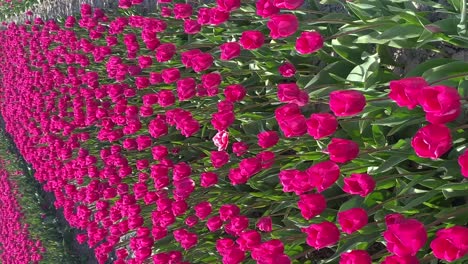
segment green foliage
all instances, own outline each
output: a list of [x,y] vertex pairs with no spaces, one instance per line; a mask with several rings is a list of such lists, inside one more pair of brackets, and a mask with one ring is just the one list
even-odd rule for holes
[[2,1],[0,7],[0,21],[6,21],[12,16],[22,14],[31,9],[34,5],[35,4],[39,2],[38,0],[12,0],[8,2],[6,1]]

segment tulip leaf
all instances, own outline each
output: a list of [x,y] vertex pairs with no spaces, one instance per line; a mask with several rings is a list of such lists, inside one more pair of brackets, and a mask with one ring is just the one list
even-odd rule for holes
[[376,125],[390,126],[393,127],[399,125],[405,124],[410,121],[414,121],[412,120],[420,117],[414,117],[415,115],[415,110],[409,110],[405,108],[398,108],[388,117],[387,117],[380,119],[374,121],[373,124]]
[[409,127],[419,125],[426,120],[425,119],[424,117],[416,118],[418,117],[414,117],[412,118],[408,118],[407,121],[399,125],[397,125],[391,128],[387,134],[387,136],[391,136],[395,134],[405,128],[406,132],[408,130],[410,130]]
[[361,207],[365,207],[363,203],[364,202],[364,198],[360,196],[355,196],[353,197],[344,203],[340,206],[339,211],[340,212],[354,208]]
[[251,192],[250,195],[254,197],[263,198],[273,201],[280,201],[284,200],[284,196],[281,195],[281,193],[275,193],[272,191],[264,191],[262,192]]
[[376,38],[378,39],[391,41],[398,40],[405,40],[418,37],[420,36],[423,30],[424,29],[420,26],[412,24],[401,24],[403,25],[398,25],[386,30]]
[[[333,74],[345,78],[352,68],[353,65],[350,62],[342,60],[328,65],[325,67],[311,79],[308,77],[303,78],[299,78],[297,84],[305,89],[307,89],[314,86],[328,84],[333,84],[338,82],[329,74]],[[311,95],[315,95],[314,93]]]
[[460,61],[457,61],[431,68],[425,71],[421,76],[426,79],[428,83],[437,82],[438,85],[443,84],[452,86],[456,86],[458,84],[458,80],[463,79],[468,75],[468,63]]
[[457,30],[457,26],[460,20],[457,18],[450,17],[450,18],[443,19],[436,21],[430,25],[436,26],[438,30],[447,35],[454,35],[458,34]]
[[375,190],[384,190],[393,188],[396,185],[395,180],[396,179],[385,179],[387,180],[379,181],[378,184]]
[[389,191],[385,190],[377,190],[379,191],[374,191],[365,197],[364,204],[369,208],[378,204],[387,199],[391,196]]
[[379,126],[375,125],[373,125],[372,128],[372,132],[373,136],[376,146],[380,146],[381,147],[386,145],[387,143],[386,137],[385,136],[383,132]]
[[403,208],[403,210],[408,210],[414,208],[414,207],[423,203],[427,201],[435,196],[440,193],[438,190],[432,190],[422,195],[415,198],[410,199],[410,202],[406,204]]
[[458,85],[458,91],[461,97],[467,97],[468,95],[468,80],[462,80]]
[[[288,255],[288,256],[292,256],[302,253],[300,252],[304,252],[304,248],[299,244],[299,241],[297,241],[297,242],[289,244],[289,243],[285,245],[284,249],[284,253]],[[298,231],[295,232],[297,233],[290,232],[288,236],[288,234],[281,236],[278,237],[280,238],[288,237],[290,236],[297,235]]]
[[405,77],[422,76],[424,72],[435,67],[436,67],[450,63],[455,61],[456,60],[445,58],[438,58],[436,59],[432,59],[422,63],[418,65],[406,74]]
[[277,212],[282,211],[284,209],[289,208],[295,206],[297,202],[292,200],[284,200],[286,201],[281,201],[277,206],[272,209],[271,214],[273,214]]
[[446,181],[440,179],[434,178],[427,178],[425,179],[419,183],[422,186],[429,188],[434,189],[443,185],[446,184]]
[[382,235],[378,232],[373,232],[375,233],[365,235],[363,234],[353,237],[349,239],[344,239],[340,240],[345,242],[339,244],[337,250],[334,252],[336,253],[326,260],[323,260],[319,263],[329,263],[333,261],[339,257],[342,253],[356,248],[357,245],[363,242],[365,242],[369,244],[371,244],[377,240],[377,238],[381,236]]
[[413,178],[409,183],[404,186],[402,186],[401,190],[397,190],[398,195],[402,195],[405,193],[406,193],[416,185],[420,183],[423,180],[428,177],[431,177],[431,175],[412,175],[411,178]]
[[346,60],[354,64],[361,64],[363,61],[362,56],[361,56],[364,50],[366,50],[366,45],[362,44],[354,44],[353,42],[355,38],[352,37],[348,35],[349,36],[345,36],[334,39],[331,42],[333,50],[339,55]]
[[437,190],[442,190],[443,195],[447,198],[457,197],[462,196],[467,196],[468,190],[468,182],[462,182],[460,183],[452,183],[443,185],[437,188]]
[[364,63],[361,64],[356,66],[349,74],[347,78],[348,81],[353,82],[362,83],[366,82],[373,73],[376,72],[379,66],[379,61],[378,54],[374,54],[367,57]]
[[385,160],[373,173],[377,174],[386,172],[392,169],[394,169],[395,166],[404,161],[407,160],[407,157],[402,155],[394,155]]

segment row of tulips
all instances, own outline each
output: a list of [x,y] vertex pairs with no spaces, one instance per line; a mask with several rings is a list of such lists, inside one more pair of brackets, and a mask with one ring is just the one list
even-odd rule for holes
[[[376,89],[380,98],[372,102],[373,92],[341,85],[320,98],[301,86],[297,79],[312,66],[309,62],[322,53],[328,39],[304,22],[308,15],[296,15],[303,1],[256,1],[254,9],[237,1],[218,0],[214,6],[195,9],[189,4],[165,3],[157,17],[127,16],[109,17],[102,10],[83,4],[80,18],[68,17],[63,25],[38,18],[23,25],[10,24],[1,34],[2,74],[2,112],[7,126],[22,154],[35,170],[35,178],[56,196],[55,207],[62,208],[70,226],[84,230],[76,239],[94,248],[99,263],[105,263],[114,252],[114,263],[238,263],[242,262],[273,263],[310,262],[310,253],[329,248],[335,253],[321,258],[324,263],[340,258],[340,263],[419,263],[434,258],[450,261],[461,260],[468,252],[467,230],[463,222],[443,221],[463,213],[463,208],[449,215],[436,216],[434,208],[448,207],[458,209],[456,199],[428,198],[411,212],[408,198],[427,191],[416,182],[409,184],[399,178],[435,171],[428,166],[392,168],[398,175],[390,178],[392,185],[384,185],[384,175],[376,171],[388,156],[403,148],[406,138],[391,139],[382,144],[377,140],[368,141],[363,134],[368,130],[383,134],[378,125],[362,123],[372,107],[382,113],[374,119],[391,116],[396,106],[392,101],[379,109],[377,101],[387,98],[387,92]],[[415,134],[411,146],[420,158],[439,159],[452,147],[451,132],[445,124],[454,121],[462,111],[461,99],[455,89],[447,86],[431,86],[420,78],[391,81],[389,97],[400,106],[411,108],[420,105],[430,123]],[[121,8],[129,8],[141,1],[118,1]],[[459,183],[464,179],[458,170],[458,176],[448,179],[448,183]],[[403,205],[391,195],[404,199]],[[358,122],[358,129],[348,129]],[[466,163],[460,158],[462,170]]]
[[2,199],[1,230],[2,238],[0,242],[0,260],[5,263],[78,263],[80,259],[77,254],[71,251],[71,245],[67,238],[68,234],[67,227],[59,223],[55,209],[46,200],[40,186],[35,180],[24,162],[15,150],[10,138],[2,131],[0,134],[0,152],[2,183]]
[[45,250],[40,240],[32,237],[29,231],[29,226],[26,222],[22,207],[18,201],[21,195],[18,188],[15,178],[21,176],[21,171],[11,171],[7,170],[11,161],[2,157],[0,160],[0,202],[2,210],[0,212],[0,260],[4,263],[36,263],[42,259],[42,254]]

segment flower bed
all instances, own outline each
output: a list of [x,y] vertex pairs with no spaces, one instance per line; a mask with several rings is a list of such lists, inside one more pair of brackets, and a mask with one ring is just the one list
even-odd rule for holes
[[[0,228],[0,260],[4,263],[32,263],[36,263],[42,259],[41,252],[43,249],[40,240],[31,239],[27,224],[24,224],[24,218],[21,207],[18,203],[17,198],[19,196],[15,182],[10,180],[11,175],[3,167],[0,171],[0,187],[2,191],[0,194],[0,202],[2,206],[2,210],[0,212],[0,219],[1,223]],[[2,160],[2,167],[6,166],[6,162]]]
[[2,131],[0,134],[0,152],[2,195],[1,199],[2,203],[2,210],[0,214],[1,225],[0,252],[0,260],[4,263],[80,263],[80,258],[69,249],[71,240],[67,238],[68,234],[66,228],[58,223],[56,216],[57,213],[52,205],[48,205],[40,189],[40,185],[35,181],[23,160],[17,157],[17,154],[12,146],[9,138]]
[[37,18],[24,26],[11,24],[1,34],[2,111],[9,132],[23,155],[36,171],[35,178],[56,196],[55,206],[62,209],[70,226],[84,230],[76,239],[94,248],[98,262],[103,263],[114,255],[114,263],[297,263],[428,263],[439,260],[464,263],[468,251],[466,198],[468,159],[466,154],[465,111],[467,63],[447,58],[430,60],[409,70],[407,76],[398,76],[392,72],[399,67],[390,54],[392,49],[415,48],[439,51],[437,44],[466,47],[464,9],[458,5],[434,7],[454,16],[430,23],[422,12],[401,1],[347,1],[347,14],[322,13],[313,2],[289,1],[263,0],[255,2],[225,1],[194,7],[190,4],[161,1],[157,15],[144,17],[134,14],[133,5],[142,2],[120,0],[121,15],[110,17],[103,10],[82,4],[81,18],[69,17],[62,24]]

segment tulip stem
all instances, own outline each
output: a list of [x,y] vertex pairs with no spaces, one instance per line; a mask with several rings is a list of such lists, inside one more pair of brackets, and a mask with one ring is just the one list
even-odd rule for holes
[[390,100],[390,98],[386,97],[383,97],[379,98],[375,98],[367,100],[366,101],[366,102],[370,102],[383,101]]
[[454,128],[453,130],[456,130],[454,131],[458,130],[468,128],[468,124],[465,124]]
[[385,248],[376,253],[372,255],[372,259],[376,259],[380,258],[384,255],[387,254],[387,248]]
[[337,195],[333,197],[329,198],[326,199],[329,201],[342,198],[350,196],[349,195],[348,193],[344,193],[344,194]]
[[318,18],[320,19],[315,19],[303,21],[307,23],[310,22],[314,23],[316,22],[332,24],[348,24],[352,25],[356,23],[353,23],[355,22],[342,20],[334,19],[322,19]]
[[359,28],[345,32],[335,34],[326,38],[325,37],[325,42],[326,41],[338,38],[339,37],[353,34],[358,32],[363,31],[374,28],[374,27],[383,26],[381,25],[386,25],[389,23],[382,23],[378,24],[375,24]]
[[326,14],[326,12],[324,12],[313,10],[289,10],[293,13],[302,13],[300,12],[305,13],[320,14]]
[[338,119],[339,122],[352,122],[364,120],[375,120],[380,119],[382,118],[368,117],[365,117],[361,118],[348,118]]
[[458,210],[452,213],[448,214],[443,217],[438,219],[431,223],[425,226],[427,227],[427,228],[438,225],[438,224],[442,223],[450,218],[460,214],[465,213],[468,211],[468,207]]
[[397,174],[387,175],[383,177],[379,177],[375,179],[378,181],[382,181],[393,178],[405,177],[412,176],[417,176],[421,175],[426,172],[425,171],[421,171],[419,172],[403,174]]
[[460,34],[465,35],[467,34],[466,25],[466,14],[467,10],[466,9],[466,4],[467,6],[466,0],[461,0],[461,15],[459,24],[457,26],[458,29]]
[[291,260],[295,260],[303,257],[308,255],[308,254],[313,252],[317,250],[314,248],[312,248],[308,250],[301,253],[297,255],[292,257]]
[[368,154],[380,151],[385,150],[391,149],[393,147],[391,144],[390,146],[386,146],[381,148],[373,149],[367,149],[359,153],[362,154]]
[[417,193],[411,193],[413,194],[408,194],[396,196],[384,201],[379,204],[368,210],[369,214],[370,215],[374,213],[380,208],[384,206],[386,204],[390,202],[392,202],[399,199],[411,197],[416,196],[421,194]]
[[433,256],[435,255],[430,254],[424,257],[425,258],[420,259],[420,263],[432,263],[431,259],[432,260],[433,260],[437,259]]
[[442,82],[442,81],[454,78],[468,76],[468,72],[463,72],[465,73],[461,73],[447,76],[434,81],[429,83],[429,85],[433,85],[437,83]]
[[342,169],[341,172],[348,172],[357,170],[365,168],[368,168],[368,166],[358,166],[360,167],[348,168]]

